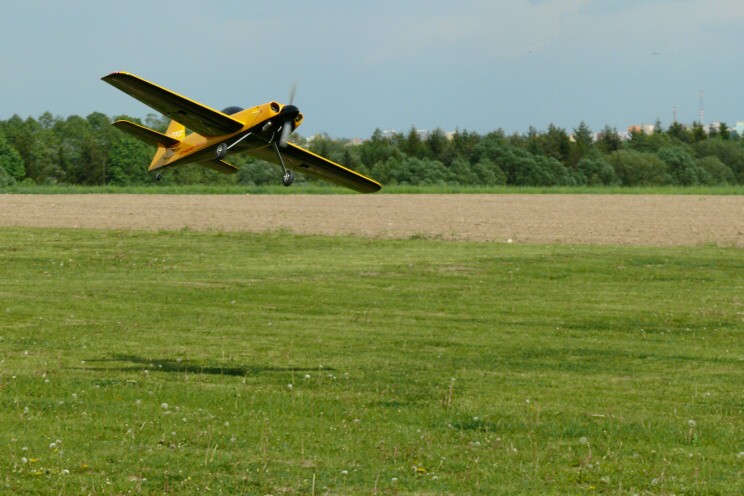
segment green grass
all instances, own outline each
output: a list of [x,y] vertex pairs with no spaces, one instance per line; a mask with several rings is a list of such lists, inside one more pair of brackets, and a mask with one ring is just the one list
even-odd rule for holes
[[[349,189],[319,183],[307,184],[296,184],[288,188],[279,184],[262,186],[218,185],[162,185],[154,183],[150,185],[130,186],[86,186],[64,185],[20,185],[0,187],[0,194],[84,194],[107,193],[142,194],[355,194]],[[592,187],[586,186],[564,187],[466,186],[449,186],[445,185],[427,186],[384,185],[380,193],[385,194],[647,194],[702,195],[744,195],[744,186],[706,186],[684,187],[663,186],[657,187]]]
[[387,241],[342,237],[301,237],[286,233],[242,234],[179,232],[156,233],[2,228],[0,234],[0,494],[742,494],[744,454],[744,250],[709,246],[690,248],[589,247],[460,243],[421,239]]

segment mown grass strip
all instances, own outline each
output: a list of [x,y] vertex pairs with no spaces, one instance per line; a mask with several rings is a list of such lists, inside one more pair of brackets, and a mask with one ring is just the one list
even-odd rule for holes
[[285,233],[239,234],[180,232],[157,233],[0,228],[0,447],[0,487],[9,494],[167,493],[186,494],[311,494],[417,494],[742,493],[743,408],[744,251],[717,247],[669,248],[541,246],[298,236]]

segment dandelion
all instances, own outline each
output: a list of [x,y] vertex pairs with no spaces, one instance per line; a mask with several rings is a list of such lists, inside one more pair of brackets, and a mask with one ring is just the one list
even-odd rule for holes
[[57,444],[53,442],[51,444],[50,442],[49,449],[55,449],[57,446]]
[[293,384],[291,383],[290,382],[287,386],[288,389],[291,390],[293,389]]
[[168,404],[164,402],[165,403],[161,403],[161,405],[160,405],[162,409],[167,410],[168,408]]
[[588,444],[588,438],[584,436],[585,437],[581,437],[579,441],[580,443],[580,444],[584,445]]
[[348,475],[348,471],[346,470],[342,470],[341,473],[343,475]]
[[303,377],[306,379],[310,379],[312,377],[308,374],[307,374]]
[[696,425],[696,424],[695,420],[691,419],[689,420],[688,421],[688,425],[690,428],[694,428]]
[[28,459],[26,457],[22,457],[21,460],[21,461],[23,464],[27,464],[28,463]]
[[395,484],[398,482],[398,478],[397,477],[393,477],[391,480],[392,483]]
[[61,472],[62,475],[69,475],[70,473],[71,472],[67,469],[63,469]]

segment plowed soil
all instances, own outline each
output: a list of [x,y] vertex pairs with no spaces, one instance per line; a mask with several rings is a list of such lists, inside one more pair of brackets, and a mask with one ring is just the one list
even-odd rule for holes
[[744,196],[633,195],[254,195],[92,195],[0,195],[0,226],[165,230],[179,229],[258,232],[285,230],[300,234],[355,235],[379,238],[399,238],[418,237],[495,242],[666,246],[711,244],[744,247]]

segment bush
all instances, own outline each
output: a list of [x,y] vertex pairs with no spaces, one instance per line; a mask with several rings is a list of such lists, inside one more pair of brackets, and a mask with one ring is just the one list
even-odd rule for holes
[[579,161],[577,166],[579,177],[578,179],[579,183],[591,186],[608,185],[616,185],[619,181],[614,169],[607,161],[600,157],[585,157]]
[[715,156],[724,164],[730,168],[734,175],[734,181],[744,185],[744,147],[740,142],[733,140],[725,140],[717,138],[715,139],[710,139],[696,143],[694,147],[695,152],[699,158],[704,158],[710,156]]
[[0,187],[12,186],[16,184],[16,181],[4,167],[0,167]]
[[708,156],[697,160],[698,168],[701,172],[702,179],[701,184],[710,185],[721,185],[736,184],[736,179],[732,169],[722,162],[715,156]]
[[669,173],[672,177],[675,184],[686,186],[697,185],[704,182],[703,171],[699,168],[697,163],[693,157],[685,150],[679,147],[663,147],[656,154],[667,164]]
[[630,150],[619,150],[614,152],[608,157],[608,161],[612,166],[618,179],[623,186],[652,186],[672,184],[673,180],[668,171],[667,164],[655,154]]

